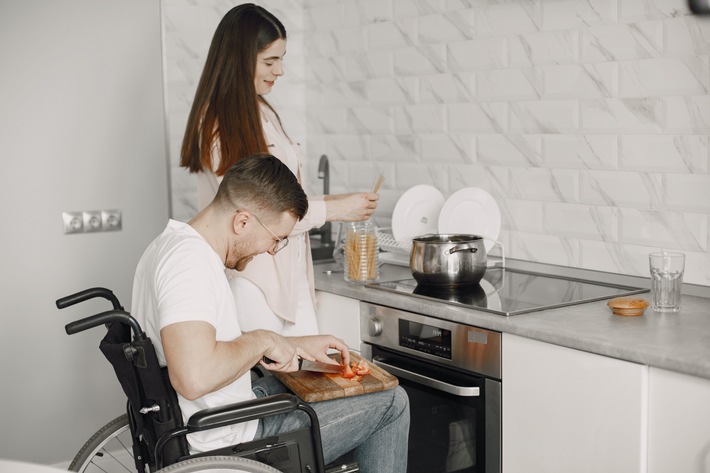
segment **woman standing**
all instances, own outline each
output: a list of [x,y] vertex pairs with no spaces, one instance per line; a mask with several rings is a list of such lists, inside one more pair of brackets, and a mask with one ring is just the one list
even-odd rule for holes
[[[284,131],[277,113],[264,98],[283,74],[282,62],[286,51],[286,32],[282,23],[264,8],[251,4],[244,4],[233,8],[223,18],[215,31],[188,120],[181,152],[181,165],[197,174],[198,198],[200,209],[211,201],[226,170],[241,158],[256,152],[270,153],[285,163],[302,183],[301,162],[297,144]],[[322,226],[326,221],[358,221],[368,219],[375,210],[379,196],[375,193],[354,193],[326,196],[309,196],[309,210],[305,218],[296,225],[285,246],[271,255],[263,254],[254,258],[245,271],[235,274],[231,281],[237,304],[237,313],[242,330],[269,329],[281,334],[294,336],[316,334],[318,330],[315,315],[315,296],[308,230]]]

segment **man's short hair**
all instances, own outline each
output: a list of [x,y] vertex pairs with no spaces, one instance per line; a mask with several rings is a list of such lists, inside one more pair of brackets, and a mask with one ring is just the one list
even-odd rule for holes
[[304,217],[308,209],[308,202],[307,197],[296,177],[287,166],[271,154],[258,153],[241,159],[226,172],[216,194],[214,202],[217,207],[224,211],[231,212],[237,210],[244,210],[274,217],[288,211],[300,220]]

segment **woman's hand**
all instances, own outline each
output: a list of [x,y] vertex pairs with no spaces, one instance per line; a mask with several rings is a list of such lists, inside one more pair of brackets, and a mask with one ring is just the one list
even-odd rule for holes
[[377,203],[380,194],[367,192],[358,193],[327,195],[323,198],[326,204],[326,221],[342,221],[349,222],[362,221],[371,217],[377,207]]
[[331,335],[313,335],[315,336],[287,337],[294,345],[311,356],[302,356],[304,359],[337,365],[335,361],[328,356],[328,350],[333,349],[338,350],[341,354],[341,364],[348,367],[350,363],[350,358],[348,346],[341,340]]

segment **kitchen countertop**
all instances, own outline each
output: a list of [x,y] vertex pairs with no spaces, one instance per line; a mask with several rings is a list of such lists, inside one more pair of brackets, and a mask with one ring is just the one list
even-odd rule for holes
[[[657,313],[649,307],[643,316],[625,317],[612,315],[605,300],[511,316],[504,316],[366,287],[361,285],[344,282],[342,268],[335,263],[315,264],[315,283],[316,289],[355,299],[488,329],[597,354],[695,376],[710,379],[710,298],[683,294],[680,313]],[[380,281],[398,280],[412,277],[408,267],[384,264],[381,269]],[[644,278],[632,278],[636,284],[629,284],[628,278],[620,275],[618,283],[639,287],[648,287],[648,283],[640,285]],[[608,283],[611,275],[599,272]],[[638,295],[650,301],[649,293]],[[586,272],[585,278],[595,280],[589,275],[594,272]]]

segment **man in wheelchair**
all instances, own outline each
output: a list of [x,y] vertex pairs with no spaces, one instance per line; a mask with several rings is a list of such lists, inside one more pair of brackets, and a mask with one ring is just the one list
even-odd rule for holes
[[[225,174],[214,200],[188,223],[171,220],[164,231],[148,246],[138,265],[134,279],[132,312],[153,342],[161,365],[168,366],[170,381],[177,393],[184,420],[199,410],[288,391],[274,376],[268,376],[251,381],[251,368],[259,364],[273,371],[296,371],[300,359],[334,363],[327,355],[329,348],[340,351],[343,363],[349,363],[348,347],[332,335],[286,337],[264,330],[241,332],[237,319],[234,299],[224,268],[242,270],[256,254],[267,252],[276,258],[279,250],[288,244],[288,236],[298,220],[302,219],[308,208],[307,198],[292,171],[271,155],[258,155],[242,159]],[[407,395],[400,386],[392,390],[310,404],[318,415],[326,465],[351,450],[363,473],[402,473],[406,472],[409,411]],[[308,417],[298,411],[188,435],[191,451],[202,452],[301,428],[307,425]]]

